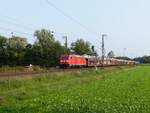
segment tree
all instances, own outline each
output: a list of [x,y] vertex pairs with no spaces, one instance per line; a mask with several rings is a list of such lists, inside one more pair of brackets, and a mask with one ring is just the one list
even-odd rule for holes
[[134,58],[134,60],[139,62],[142,63],[150,63],[150,56],[142,56],[144,57],[140,57]]
[[115,56],[113,51],[110,51],[107,56],[110,58],[114,58]]
[[3,36],[0,36],[0,66],[5,65],[6,64],[8,59],[7,60],[8,55],[6,46],[7,38]]
[[40,30],[35,31],[34,35],[38,38],[37,39],[33,46],[33,56],[35,56],[33,60],[36,65],[46,66],[47,67],[51,66],[55,66],[59,64],[59,58],[61,54],[67,53],[67,52],[66,48],[61,45],[60,42],[55,40],[54,36],[51,31],[44,29]]
[[25,65],[34,64],[34,60],[33,60],[35,56],[33,54],[33,45],[32,44],[28,44],[25,49],[25,52],[23,64]]
[[53,35],[51,31],[44,29],[40,29],[42,30],[36,30],[34,34],[35,37],[37,37],[37,42],[36,43],[37,45],[42,47],[46,49],[47,48],[53,46],[53,45],[55,41],[54,35]]
[[34,58],[34,63],[40,65],[45,66],[49,66],[51,61],[50,59],[52,56],[51,57],[52,53],[52,48],[53,50],[55,40],[53,35],[51,31],[44,29],[40,29],[42,30],[36,30],[34,34],[35,37],[37,37],[37,39],[33,46],[33,53],[35,57]]
[[51,60],[51,65],[55,65],[53,66],[59,65],[59,61],[60,55],[64,54],[68,54],[65,52],[67,52],[67,48],[63,46],[62,47],[59,41],[55,41],[53,49],[51,51],[52,54],[51,57],[52,55]]
[[7,39],[6,37],[0,35],[0,48],[5,48]]
[[91,52],[90,43],[87,41],[82,40],[84,39],[78,39],[77,41],[72,43],[71,45],[71,49],[74,53],[79,55],[90,54]]
[[11,65],[22,65],[23,63],[23,61],[25,53],[25,47],[27,46],[27,42],[26,38],[18,37],[19,36],[14,36],[11,38],[7,39],[6,45],[8,54],[8,62],[9,60],[8,64]]
[[128,57],[124,57],[121,56],[117,57],[114,58],[118,59],[129,60],[133,60],[132,59]]

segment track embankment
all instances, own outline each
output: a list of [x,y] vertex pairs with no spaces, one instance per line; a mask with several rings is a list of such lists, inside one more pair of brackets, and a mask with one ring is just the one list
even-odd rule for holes
[[[88,68],[71,68],[61,69],[51,68],[46,70],[36,71],[26,69],[22,70],[18,70],[14,72],[13,70],[12,72],[10,71],[0,72],[0,79],[5,79],[10,78],[8,79],[13,78],[11,79],[18,77],[34,76],[38,76],[46,74],[53,75],[60,73],[69,72],[78,72],[91,70],[96,69],[94,70],[99,69],[103,69],[102,67],[94,68],[96,67],[92,67]],[[106,68],[115,68],[119,69],[133,67],[135,66],[115,66],[113,67],[103,67]]]

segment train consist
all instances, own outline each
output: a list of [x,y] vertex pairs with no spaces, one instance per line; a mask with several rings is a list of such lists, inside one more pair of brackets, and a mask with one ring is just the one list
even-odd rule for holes
[[114,66],[129,65],[134,65],[139,63],[131,60],[126,60],[111,58],[104,58],[104,60],[100,59],[102,58],[96,57],[98,58],[94,57],[85,56],[73,55],[61,55],[60,60],[60,66],[63,67],[91,67],[98,66],[96,67],[109,66]]

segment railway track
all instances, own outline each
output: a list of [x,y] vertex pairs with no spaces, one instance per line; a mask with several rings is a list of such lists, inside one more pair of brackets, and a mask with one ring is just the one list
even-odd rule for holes
[[24,76],[32,76],[42,74],[46,74],[57,73],[61,72],[59,73],[64,72],[74,72],[87,70],[91,69],[95,69],[92,67],[88,68],[72,68],[58,69],[50,69],[46,71],[37,72],[35,71],[28,71],[18,72],[20,71],[16,72],[6,72],[0,73],[0,78],[17,77],[18,75],[19,77]]
[[[85,68],[70,68],[60,69],[52,68],[54,69],[49,69],[46,71],[36,71],[38,72],[34,71],[28,71],[20,72],[22,71],[18,72],[12,72],[0,73],[0,80],[2,78],[17,77],[30,76],[34,76],[42,74],[42,75],[45,74],[51,74],[51,75],[56,73],[71,72],[75,72],[84,71],[92,69],[97,69],[94,67],[85,67],[87,68],[83,67]],[[119,68],[126,67],[124,66],[107,66],[104,68],[114,67],[118,67]],[[97,67],[98,69],[101,68],[102,70],[102,67]]]

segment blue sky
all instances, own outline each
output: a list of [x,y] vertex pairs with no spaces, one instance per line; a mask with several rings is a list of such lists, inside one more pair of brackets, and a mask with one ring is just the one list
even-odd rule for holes
[[[35,39],[32,35],[36,29],[44,28],[52,30],[55,32],[56,39],[63,42],[62,36],[67,35],[69,42],[75,41],[78,38],[83,38],[100,48],[101,42],[101,34],[105,33],[109,36],[105,39],[106,45],[106,52],[113,50],[116,55],[126,55],[131,57],[147,55],[150,55],[150,12],[149,14],[150,8],[150,0],[48,0],[53,3],[60,9],[77,20],[81,23],[88,27],[88,30],[76,23],[76,22],[72,21],[64,16],[54,8],[49,5],[45,0],[3,0],[0,4],[0,34],[7,36],[10,36],[10,32],[13,30],[14,34],[17,35],[23,36],[28,38],[29,42],[33,42]],[[1,28],[6,28],[11,30],[4,30]]]

